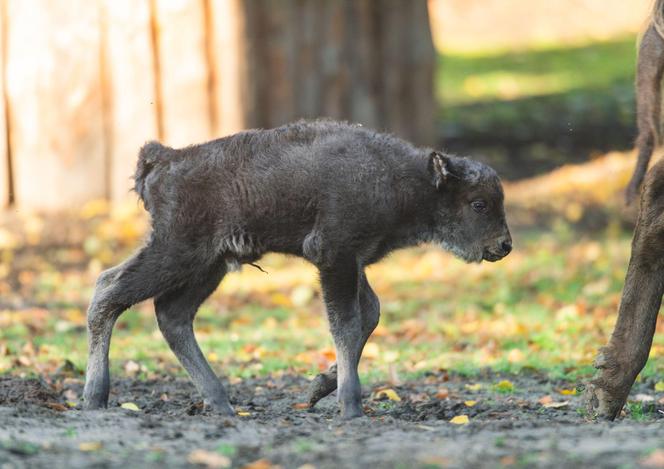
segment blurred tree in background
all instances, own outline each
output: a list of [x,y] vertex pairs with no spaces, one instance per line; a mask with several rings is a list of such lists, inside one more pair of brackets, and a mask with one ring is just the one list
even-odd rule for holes
[[39,209],[66,209],[94,198],[120,200],[128,197],[137,149],[147,140],[158,139],[169,145],[182,146],[233,133],[245,128],[277,126],[301,118],[327,117],[350,120],[394,133],[420,144],[433,144],[434,117],[433,78],[435,60],[426,0],[374,0],[247,0],[8,0],[2,3],[0,40],[4,50],[1,75],[5,78],[0,114],[0,204]]

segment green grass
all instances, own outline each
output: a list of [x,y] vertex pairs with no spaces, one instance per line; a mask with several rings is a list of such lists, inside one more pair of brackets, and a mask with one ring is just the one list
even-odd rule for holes
[[437,94],[440,101],[452,106],[483,101],[510,100],[594,89],[609,88],[617,84],[632,84],[636,50],[634,36],[629,36],[609,41],[574,47],[552,47],[500,53],[465,53],[461,54],[447,53],[438,57],[439,72],[437,76]]
[[[591,363],[598,348],[608,340],[616,314],[629,253],[630,233],[613,231],[591,239],[577,236],[573,245],[561,233],[531,233],[515,239],[517,250],[504,261],[493,264],[467,265],[433,247],[400,251],[367,272],[382,302],[382,322],[366,349],[360,368],[364,382],[382,381],[396,373],[403,381],[442,367],[471,377],[484,367],[508,373],[537,369],[557,378],[574,380],[592,373]],[[272,256],[262,264],[272,273],[269,277],[252,269],[229,276],[218,293],[202,308],[196,320],[196,333],[202,348],[215,370],[232,378],[293,372],[311,376],[331,364],[333,347],[319,297],[300,305],[292,302],[292,292],[301,287],[317,289],[315,272],[300,261]],[[8,352],[0,357],[0,371],[31,374],[55,369],[70,359],[80,371],[84,369],[87,348],[83,316],[54,308],[39,324],[28,314],[20,312],[0,312],[0,343],[5,344]],[[133,376],[141,380],[162,372],[185,376],[159,332],[150,303],[128,310],[118,321],[111,346],[111,367],[114,375],[126,375],[126,363],[134,360],[141,367]],[[656,334],[651,358],[642,376],[660,376],[664,370],[664,334]],[[26,341],[32,343],[34,351],[25,350]],[[20,364],[22,355],[28,358],[30,364]]]
[[608,41],[571,47],[543,47],[518,51],[477,53],[446,53],[438,57],[436,85],[436,96],[439,103],[443,144],[451,150],[483,155],[506,177],[519,177],[550,169],[566,162],[585,160],[590,153],[631,147],[634,136],[634,72],[636,57],[635,37],[627,36]]

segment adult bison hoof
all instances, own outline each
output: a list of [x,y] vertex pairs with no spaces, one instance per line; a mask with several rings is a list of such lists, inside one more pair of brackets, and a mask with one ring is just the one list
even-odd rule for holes
[[588,414],[591,418],[599,418],[613,421],[620,412],[624,405],[625,399],[618,398],[602,387],[602,385],[595,380],[588,384],[586,387],[583,398]]

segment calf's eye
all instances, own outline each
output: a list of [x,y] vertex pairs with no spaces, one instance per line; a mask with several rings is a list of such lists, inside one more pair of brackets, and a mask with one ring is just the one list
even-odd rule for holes
[[487,209],[487,205],[485,201],[483,200],[476,200],[472,202],[471,201],[471,205],[473,209],[473,210],[479,213],[484,213]]

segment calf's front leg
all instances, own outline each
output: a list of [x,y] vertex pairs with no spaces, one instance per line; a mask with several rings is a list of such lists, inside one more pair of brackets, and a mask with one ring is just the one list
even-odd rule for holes
[[341,415],[344,420],[362,416],[361,388],[357,369],[364,344],[361,312],[358,292],[359,292],[360,269],[354,256],[348,256],[338,260],[330,267],[321,269],[320,274],[324,299],[326,306],[330,327],[337,353],[337,386],[338,390],[337,399],[340,405]]
[[[359,300],[362,320],[362,343],[362,349],[378,324],[380,316],[380,306],[378,298],[370,286],[364,272],[360,272]],[[308,402],[311,408],[321,399],[328,395],[337,389],[337,363],[335,362],[327,371],[316,376],[310,386],[308,396]]]

